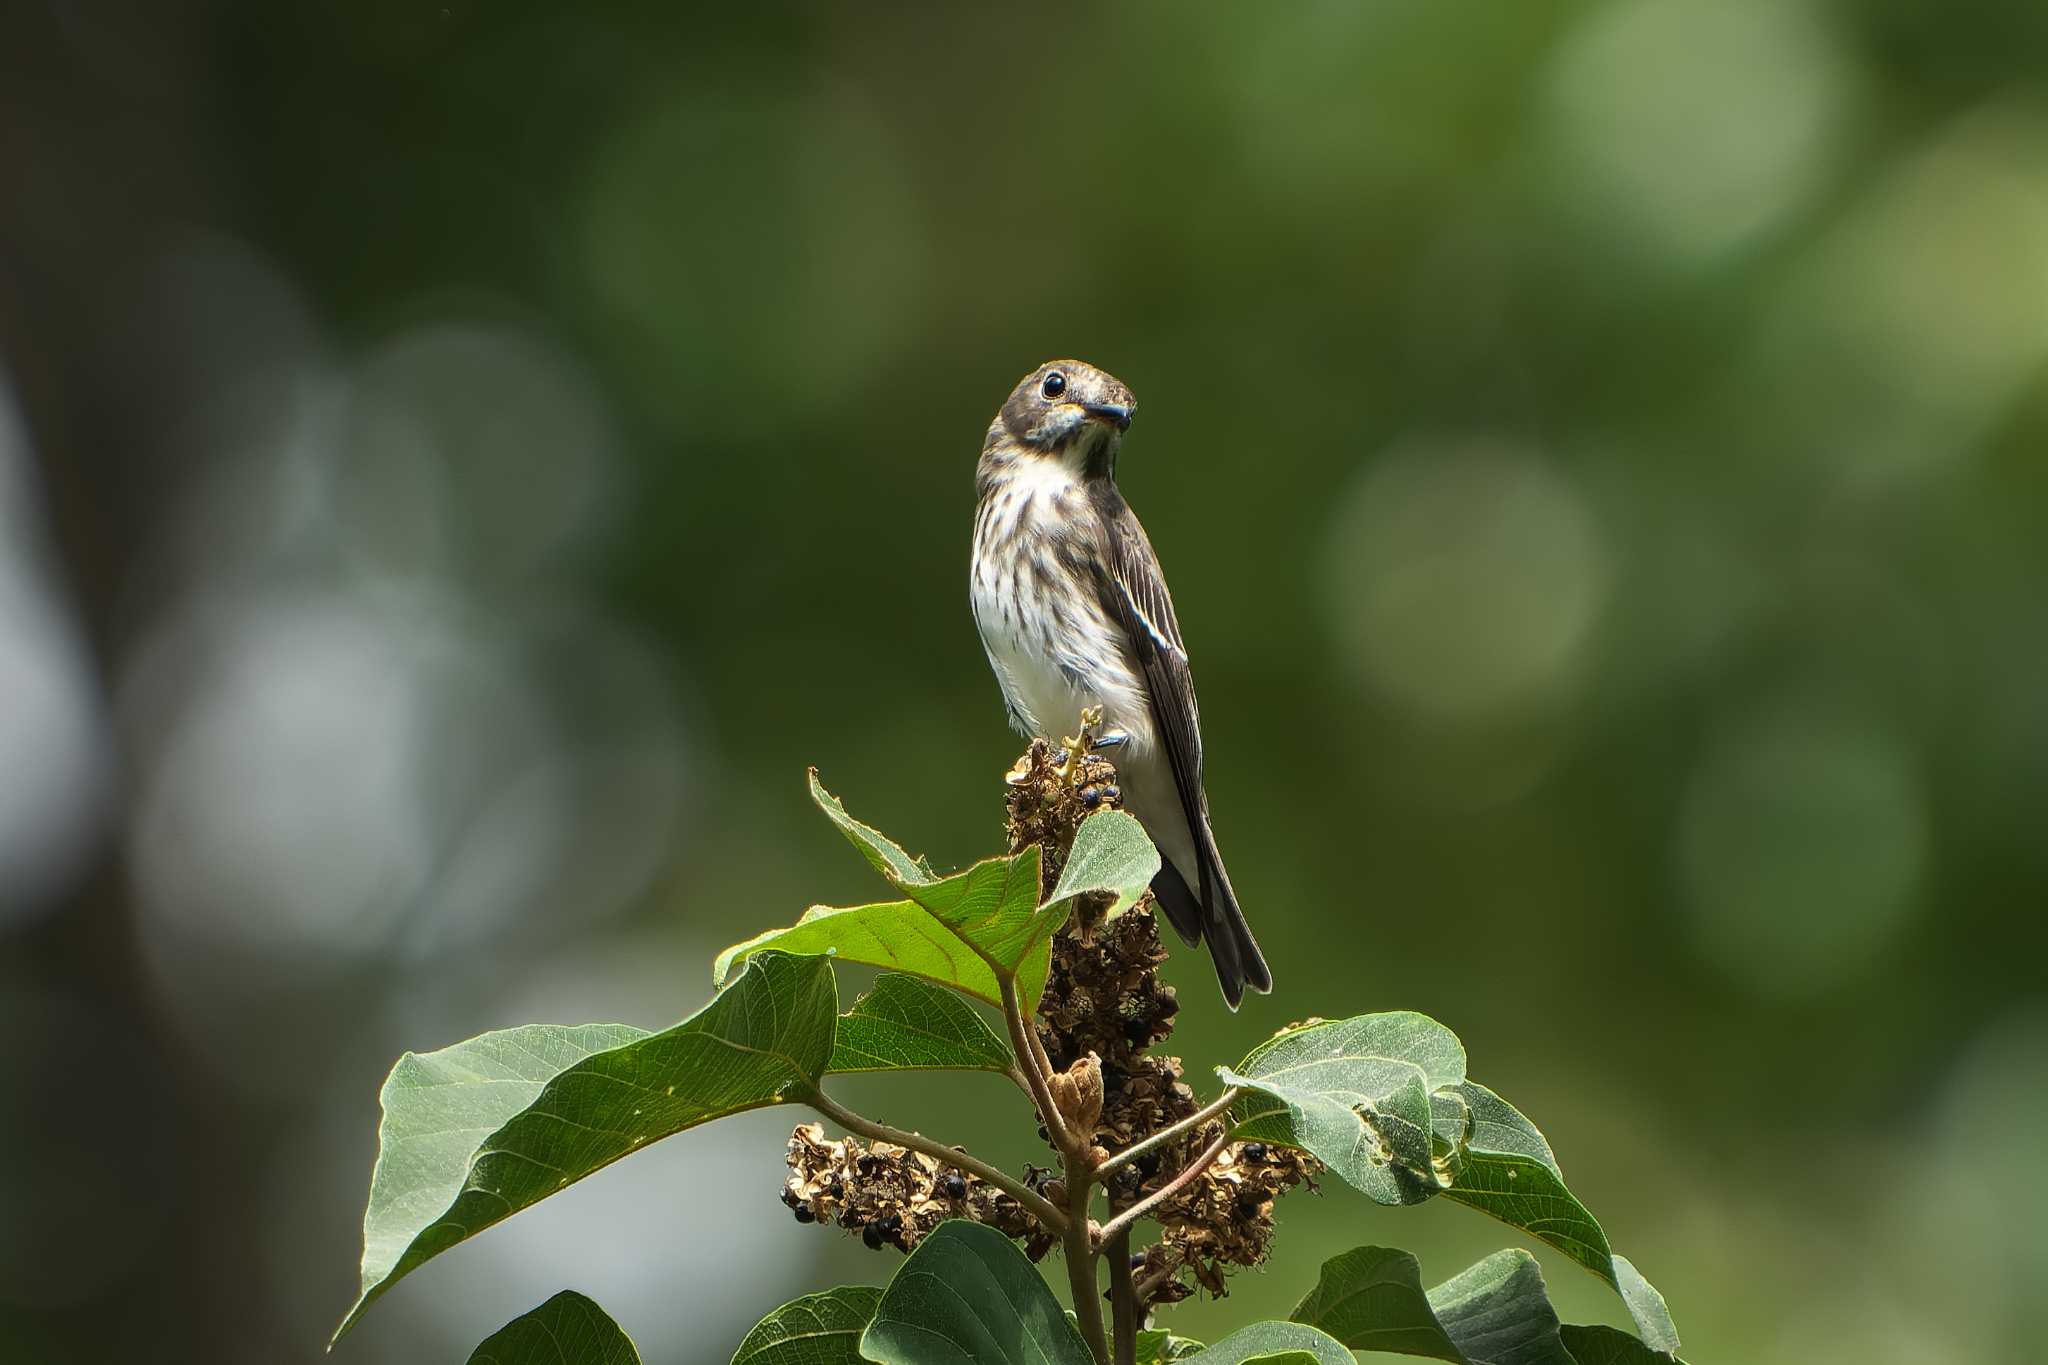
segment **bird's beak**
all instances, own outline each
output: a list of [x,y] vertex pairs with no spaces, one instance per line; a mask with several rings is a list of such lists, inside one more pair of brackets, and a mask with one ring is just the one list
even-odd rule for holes
[[1131,424],[1133,410],[1130,406],[1114,404],[1091,404],[1082,406],[1088,419],[1112,426],[1120,432],[1126,432]]

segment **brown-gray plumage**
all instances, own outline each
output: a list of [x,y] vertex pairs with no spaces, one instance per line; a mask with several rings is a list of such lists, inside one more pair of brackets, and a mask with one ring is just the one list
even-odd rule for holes
[[1207,941],[1227,1001],[1235,1009],[1247,988],[1271,990],[1271,974],[1246,924],[1216,846],[1203,785],[1200,725],[1188,656],[1168,590],[1149,539],[1115,484],[1116,456],[1135,409],[1135,398],[1119,380],[1079,361],[1059,360],[1039,367],[1020,381],[989,427],[979,466],[970,599],[988,657],[1001,685],[1012,725],[1023,734],[1057,738],[1090,705],[1104,708],[1103,744],[1117,766],[1126,809],[1139,818],[1163,856],[1151,889],[1173,926],[1192,945]]

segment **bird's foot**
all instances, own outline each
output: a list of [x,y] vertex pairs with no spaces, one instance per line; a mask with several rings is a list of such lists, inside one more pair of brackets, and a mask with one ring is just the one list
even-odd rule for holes
[[1100,705],[1086,707],[1081,713],[1079,734],[1062,739],[1061,746],[1067,755],[1058,771],[1059,777],[1070,785],[1078,784],[1084,775],[1086,758],[1098,743],[1095,731],[1102,722],[1104,712]]

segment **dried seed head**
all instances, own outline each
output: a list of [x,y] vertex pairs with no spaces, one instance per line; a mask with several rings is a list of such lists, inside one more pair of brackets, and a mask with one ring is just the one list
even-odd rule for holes
[[879,1141],[867,1146],[855,1137],[829,1141],[819,1124],[803,1124],[793,1131],[787,1153],[788,1172],[782,1196],[800,1222],[835,1223],[848,1231],[861,1230],[863,1242],[873,1248],[891,1244],[907,1252],[947,1218],[966,1216],[987,1224],[1022,1242],[1035,1261],[1056,1242],[1013,1197],[934,1157]]

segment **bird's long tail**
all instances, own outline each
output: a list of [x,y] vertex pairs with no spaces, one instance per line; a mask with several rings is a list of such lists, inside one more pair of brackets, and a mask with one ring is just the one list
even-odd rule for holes
[[1191,947],[1206,942],[1227,1004],[1235,1011],[1248,988],[1267,993],[1273,988],[1270,970],[1247,924],[1215,846],[1206,818],[1195,821],[1193,832],[1203,891],[1199,894],[1170,860],[1163,859],[1150,887],[1174,928]]

